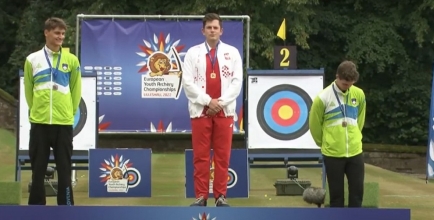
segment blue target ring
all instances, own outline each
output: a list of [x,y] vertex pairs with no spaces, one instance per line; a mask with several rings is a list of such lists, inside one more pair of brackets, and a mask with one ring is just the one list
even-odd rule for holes
[[73,129],[75,129],[80,119],[80,113],[81,115],[80,111],[81,113],[80,109],[78,109],[76,114],[74,116],[74,122]]
[[[282,84],[273,87],[266,91],[260,99],[257,106],[257,118],[260,126],[267,135],[279,140],[293,140],[300,137],[306,133],[309,129],[308,121],[310,108],[312,104],[312,98],[304,90],[296,86],[287,84]],[[286,118],[280,115],[278,115],[282,112],[287,116]],[[287,107],[282,111],[282,106]]]
[[74,137],[79,134],[84,127],[86,123],[87,117],[87,108],[85,103],[83,99],[81,98],[78,110],[74,116],[73,133],[73,135]]
[[[272,94],[266,102],[264,108],[263,115],[266,122],[268,126],[275,131],[282,134],[289,134],[294,133],[301,129],[304,125],[308,117],[308,107],[301,96],[291,91],[283,91]],[[275,122],[270,113],[274,104],[278,101],[286,98],[293,100],[297,103],[300,110],[299,120],[298,120],[291,126],[282,126]]]

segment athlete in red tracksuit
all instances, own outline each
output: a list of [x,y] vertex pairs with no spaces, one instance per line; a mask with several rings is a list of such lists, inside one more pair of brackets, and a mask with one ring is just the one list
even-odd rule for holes
[[228,171],[232,141],[234,117],[236,104],[235,100],[239,95],[241,91],[243,73],[242,68],[242,60],[239,51],[234,47],[220,41],[220,35],[222,34],[221,21],[220,17],[216,14],[206,14],[203,20],[203,33],[206,38],[206,42],[192,47],[187,51],[184,61],[184,71],[182,79],[184,91],[189,101],[189,110],[192,126],[192,137],[194,176],[194,184],[196,200],[191,206],[206,206],[209,193],[210,167],[210,150],[213,149],[214,166],[214,171],[213,192],[216,206],[229,206],[226,199]]

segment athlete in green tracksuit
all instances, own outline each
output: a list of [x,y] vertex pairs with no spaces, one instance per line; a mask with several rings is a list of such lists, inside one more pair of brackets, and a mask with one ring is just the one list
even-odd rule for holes
[[31,54],[26,58],[24,66],[24,80],[25,96],[30,112],[29,120],[31,125],[30,131],[29,154],[32,170],[32,183],[28,203],[30,205],[46,205],[44,180],[51,148],[52,147],[58,176],[58,184],[57,201],[58,205],[74,205],[71,176],[71,160],[73,148],[73,132],[74,116],[78,109],[81,98],[81,77],[80,64],[76,56],[61,48],[66,29],[66,25],[64,21],[58,18],[50,18],[45,23],[45,28],[44,32],[46,39],[46,44],[42,49]]
[[330,207],[344,207],[344,176],[347,176],[349,191],[349,196],[348,207],[361,207],[363,199],[364,183],[364,166],[362,142],[362,131],[365,121],[366,105],[365,96],[363,90],[353,85],[359,79],[359,74],[354,63],[349,61],[344,61],[338,67],[335,81],[321,92],[318,95],[314,100],[310,110],[309,119],[310,132],[315,142],[321,149],[323,155],[330,195]]

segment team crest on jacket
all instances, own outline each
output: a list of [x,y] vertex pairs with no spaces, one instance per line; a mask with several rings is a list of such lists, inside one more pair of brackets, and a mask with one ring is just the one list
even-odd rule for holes
[[356,98],[352,98],[352,100],[351,100],[353,105],[356,105],[357,101],[356,103]]
[[147,40],[143,39],[144,45],[139,45],[141,52],[136,52],[143,60],[136,65],[140,67],[138,72],[142,74],[141,80],[142,88],[142,98],[167,98],[178,99],[181,90],[182,70],[182,64],[181,57],[185,55],[185,53],[181,52],[185,46],[180,44],[180,40],[172,41],[170,33],[166,35],[160,33],[158,37],[154,33],[152,39]]
[[62,69],[65,71],[69,70],[68,69],[68,64],[64,63],[62,65]]

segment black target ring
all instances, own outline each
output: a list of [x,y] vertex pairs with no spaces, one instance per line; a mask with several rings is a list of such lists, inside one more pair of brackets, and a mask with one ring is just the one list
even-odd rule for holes
[[238,180],[237,174],[236,173],[233,169],[229,168],[228,171],[228,175],[227,188],[231,188],[235,186]]
[[79,134],[84,127],[86,123],[87,119],[87,107],[83,99],[81,98],[79,105],[79,107],[74,117],[73,134],[74,137]]
[[127,170],[129,171],[125,172],[123,177],[126,179],[128,179],[128,184],[129,186],[134,185],[136,185],[139,181],[139,177],[138,173],[132,170]]
[[[268,89],[262,96],[259,101],[257,107],[257,118],[260,126],[267,135],[276,139],[285,141],[297,139],[306,133],[309,129],[309,113],[312,103],[311,97],[302,89],[294,85],[285,84],[281,84]],[[284,117],[280,115],[281,112],[286,113],[288,117]],[[286,109],[282,110],[282,105]]]

